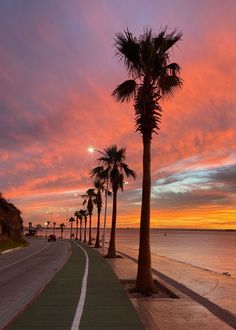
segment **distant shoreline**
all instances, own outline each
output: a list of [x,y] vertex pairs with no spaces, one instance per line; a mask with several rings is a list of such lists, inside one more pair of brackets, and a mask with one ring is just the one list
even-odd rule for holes
[[[164,231],[200,231],[223,232],[236,232],[236,229],[213,229],[193,228],[150,228],[151,230]],[[139,228],[133,227],[126,227],[122,228],[117,228],[117,230],[139,230]],[[22,229],[25,231],[27,231],[28,230],[28,226],[26,226]],[[48,230],[53,230],[53,227],[48,227]],[[42,231],[46,229],[43,227],[39,230]],[[109,230],[112,228],[108,227],[105,229]],[[92,227],[93,230],[96,230],[96,227]],[[61,228],[57,227],[55,229],[59,230]],[[103,230],[103,226],[99,229]],[[67,230],[70,230],[70,228],[67,228]],[[73,232],[75,229],[76,228],[73,228]]]
[[[164,231],[215,231],[226,232],[230,231],[231,232],[236,232],[236,229],[214,229],[192,228],[150,228],[151,230]],[[128,227],[124,228],[116,228],[119,230],[137,230],[140,228],[131,227]],[[111,228],[106,228],[109,229]]]

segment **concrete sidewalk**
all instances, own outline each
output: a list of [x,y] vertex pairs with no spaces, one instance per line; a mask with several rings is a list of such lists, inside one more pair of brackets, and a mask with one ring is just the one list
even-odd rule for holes
[[[141,322],[135,310],[120,283],[105,259],[96,251],[83,244],[79,243],[87,253],[89,260],[89,268],[86,298],[83,312],[79,327],[80,330],[112,329],[117,330],[139,330],[143,329]],[[85,267],[85,254],[77,245],[72,242],[72,254],[62,269],[55,276],[39,296],[19,317],[6,329],[31,329],[40,329],[44,330],[49,329],[55,329],[59,330],[70,329],[74,318],[80,296]]]
[[[236,279],[213,272],[209,271],[171,259],[152,255],[153,276],[166,287],[181,299],[161,298],[162,299],[153,298],[131,298],[132,302],[139,314],[146,329],[151,330],[166,330],[173,329],[177,330],[202,329],[227,330],[236,328]],[[137,270],[137,251],[121,245],[119,249],[123,254],[124,258],[120,259],[110,259],[109,262],[117,276],[120,280],[135,279]]]

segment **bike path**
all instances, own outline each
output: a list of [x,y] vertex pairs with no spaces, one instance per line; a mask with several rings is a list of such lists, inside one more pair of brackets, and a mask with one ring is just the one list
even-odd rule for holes
[[[84,306],[79,306],[80,312],[82,307],[82,314],[79,323],[75,327],[81,330],[100,330],[104,329],[115,330],[139,330],[144,329],[133,307],[120,283],[105,259],[96,251],[77,241],[71,243],[72,253],[70,257],[64,266],[55,276],[38,297],[8,329],[24,329],[39,330],[56,329],[60,330],[68,329],[72,329],[72,323],[78,311],[77,307],[81,297],[85,294]],[[88,272],[87,283],[85,288],[85,268],[88,260]],[[83,284],[82,295],[80,290]]]

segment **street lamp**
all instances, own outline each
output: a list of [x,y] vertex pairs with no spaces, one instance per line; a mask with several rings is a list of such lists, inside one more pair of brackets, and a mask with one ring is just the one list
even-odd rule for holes
[[46,230],[45,237],[47,237],[48,225],[49,227],[50,221],[46,221],[48,222],[45,222]]
[[[108,180],[109,182],[108,178],[109,172],[107,173],[106,182],[105,198],[105,202],[104,219],[103,231],[102,248],[102,252],[105,253],[105,246],[106,230],[106,226],[107,210],[107,204],[108,188]],[[89,147],[88,150],[91,154],[92,153],[95,151],[101,153],[103,156],[103,152],[99,150],[92,148],[94,147]]]

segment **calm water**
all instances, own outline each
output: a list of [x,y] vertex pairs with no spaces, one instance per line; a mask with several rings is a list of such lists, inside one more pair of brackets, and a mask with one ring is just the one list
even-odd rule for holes
[[[204,231],[166,231],[166,236],[164,236],[164,231],[158,230],[151,230],[151,248],[152,254],[169,257],[189,264],[221,273],[227,271],[234,277],[236,277],[236,232]],[[138,249],[138,230],[117,230],[117,246],[122,245],[126,245],[133,249]]]
[[[164,231],[152,229],[151,232],[151,248],[152,254],[169,257],[189,264],[221,273],[225,272],[229,272],[231,276],[236,277],[236,232],[212,231],[182,231],[166,230],[166,236],[164,236]],[[124,245],[132,249],[138,250],[139,231],[135,229],[117,229],[117,247]],[[107,230],[106,241],[108,241],[110,230]],[[69,238],[70,234],[69,228],[65,237]],[[60,236],[60,231],[57,230],[55,235]],[[52,234],[52,230],[48,230],[48,234]],[[95,232],[93,229],[93,237],[95,237]]]

